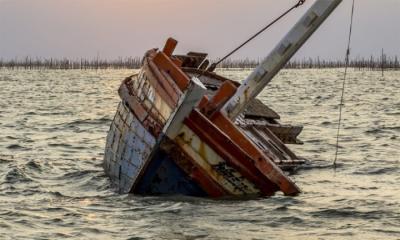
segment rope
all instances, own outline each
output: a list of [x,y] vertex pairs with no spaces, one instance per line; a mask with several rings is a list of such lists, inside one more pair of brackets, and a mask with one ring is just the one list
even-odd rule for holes
[[346,53],[345,66],[344,78],[343,79],[341,97],[339,108],[339,117],[337,133],[336,140],[336,147],[335,158],[333,164],[336,169],[337,164],[336,163],[338,158],[339,148],[339,142],[342,119],[342,115],[344,104],[345,87],[346,87],[347,74],[349,65],[350,49],[351,43],[351,39],[353,26],[353,22],[355,5],[355,0],[353,0],[351,14],[351,18],[349,34],[348,39],[347,49]]
[[301,6],[305,3],[306,0],[299,0],[295,5],[281,15],[266,26],[252,36],[236,48],[229,53],[223,57],[218,61],[215,63],[211,64],[211,65],[207,70],[207,71],[211,71],[215,70],[216,66],[220,64],[220,63],[224,61],[232,55],[258,36],[284,17],[288,14],[293,10]]

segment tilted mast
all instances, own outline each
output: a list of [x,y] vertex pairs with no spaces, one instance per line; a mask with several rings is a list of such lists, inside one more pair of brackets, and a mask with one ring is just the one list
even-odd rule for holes
[[235,94],[231,98],[224,106],[222,110],[230,119],[234,120],[244,110],[248,103],[258,95],[267,85],[272,79],[285,65],[291,58],[320,26],[342,1],[343,0],[317,0],[313,5],[283,39],[278,44],[272,51],[263,61],[243,83],[237,90]]

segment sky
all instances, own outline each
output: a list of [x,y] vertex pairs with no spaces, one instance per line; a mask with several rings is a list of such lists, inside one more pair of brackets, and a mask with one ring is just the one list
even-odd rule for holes
[[[215,59],[227,53],[297,2],[297,0],[137,0],[0,0],[0,58],[5,59],[22,58],[26,56],[51,58],[90,58],[98,56],[104,59],[114,59],[118,57],[142,56],[146,50],[156,47],[162,47],[167,37],[174,37],[180,42],[176,53],[185,53],[190,50],[210,53],[211,58]],[[400,0],[356,0],[356,7],[354,19],[354,31],[352,47],[352,57],[368,57],[372,55],[379,56],[383,47],[389,56],[400,55]],[[296,55],[297,59],[319,57],[323,59],[344,59],[350,19],[351,0],[345,0],[327,21]],[[256,59],[265,57],[302,15],[316,0],[307,0],[306,4],[293,12],[287,17],[238,52],[231,58],[238,59],[243,58]]]

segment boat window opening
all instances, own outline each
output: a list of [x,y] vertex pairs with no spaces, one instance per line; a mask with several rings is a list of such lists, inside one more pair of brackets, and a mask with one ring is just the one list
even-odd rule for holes
[[172,113],[172,109],[164,102],[161,102],[162,107],[159,109],[158,110],[160,114],[163,118],[163,123],[167,122],[166,121]]
[[152,117],[159,123],[161,124],[165,124],[166,120],[170,115],[172,110],[165,104],[164,105],[161,101],[158,103],[161,103],[161,107],[156,105],[151,99],[147,98],[146,98],[143,103],[146,109],[151,112]]
[[145,79],[142,91],[142,94],[144,98],[147,98],[148,94],[148,92],[150,85],[147,79]]
[[139,90],[140,92],[138,96],[141,103],[142,102],[145,100],[145,97],[143,93],[142,89]]
[[144,82],[144,78],[139,79],[140,82],[139,82],[137,90],[137,95],[140,100],[140,98],[142,93],[142,89]]
[[147,93],[150,85],[148,80],[147,77],[144,76],[143,79],[143,84],[141,85],[139,90],[139,94],[138,94],[141,101],[144,101],[147,97]]
[[171,111],[170,107],[166,105],[164,103],[159,95],[155,93],[154,88],[148,84],[146,85],[149,86],[147,95],[144,93],[145,87],[142,88],[140,98],[143,105],[147,111],[151,112],[153,118],[158,122],[162,124],[164,124],[169,116],[168,113],[172,112]]
[[153,119],[160,124],[165,124],[166,120],[171,114],[172,111],[170,107],[162,101],[162,98],[155,92],[154,87],[150,84],[149,80],[144,72],[140,72],[136,79],[132,79],[133,83],[133,89],[136,95],[136,96],[143,105],[147,111],[151,111]]
[[132,85],[132,90],[136,93],[138,88],[140,79],[140,75],[137,75],[139,76],[135,76],[137,77],[131,81],[133,82]]
[[157,116],[157,121],[163,124],[167,121],[166,120],[162,115],[157,109],[153,108],[153,109],[152,111],[155,116]]
[[156,96],[154,101],[153,103],[156,109],[162,109],[162,101],[160,96],[156,94],[155,96]]
[[150,97],[151,95],[152,90],[153,92],[152,88],[153,89],[152,85],[148,82],[147,83],[145,86],[144,91],[145,98],[149,100],[151,102],[153,102],[152,98]]
[[148,97],[150,101],[154,103],[155,99],[155,93],[153,87],[150,87],[148,93]]
[[143,104],[147,109],[151,109],[153,105],[152,102],[147,99],[144,99]]
[[141,71],[137,79],[136,90],[140,90],[139,89],[144,79],[145,74],[144,71]]

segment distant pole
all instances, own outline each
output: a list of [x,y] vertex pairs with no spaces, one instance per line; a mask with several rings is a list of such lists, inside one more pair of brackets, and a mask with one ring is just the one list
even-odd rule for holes
[[381,65],[382,75],[382,77],[384,77],[384,50],[382,47]]
[[99,51],[97,51],[96,64],[96,72],[99,68],[99,61],[100,55]]

